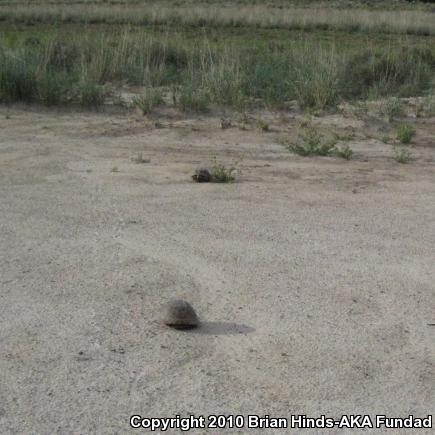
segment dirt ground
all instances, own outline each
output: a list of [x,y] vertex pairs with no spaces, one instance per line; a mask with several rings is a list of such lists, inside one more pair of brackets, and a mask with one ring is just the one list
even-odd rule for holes
[[[386,127],[337,114],[316,119],[316,123],[354,133],[349,143],[355,153],[351,161],[330,157],[300,157],[289,153],[277,140],[282,135],[294,136],[300,115],[262,114],[269,120],[271,132],[262,132],[253,120],[222,131],[219,116],[189,117],[171,114],[147,119],[136,114],[85,113],[0,107],[0,433],[49,434],[128,434],[130,416],[159,417],[220,414],[267,415],[279,417],[302,414],[316,418],[323,414],[337,418],[344,414],[385,414],[391,417],[426,416],[435,410],[435,326],[435,223],[435,119],[418,119],[416,143],[410,147],[415,160],[403,165],[394,161],[392,147],[374,137]],[[161,305],[173,297],[190,300],[204,323],[199,330],[187,332],[175,331],[160,325]],[[234,184],[194,184],[190,177],[196,167],[208,164],[213,156],[228,164],[239,160],[240,175]],[[323,433],[317,429],[277,431],[246,429],[197,430],[190,433]],[[136,163],[131,159],[140,151],[149,163]],[[324,430],[325,434],[350,433],[347,429]],[[416,433],[434,433],[429,428]],[[365,432],[384,433],[382,429]]]

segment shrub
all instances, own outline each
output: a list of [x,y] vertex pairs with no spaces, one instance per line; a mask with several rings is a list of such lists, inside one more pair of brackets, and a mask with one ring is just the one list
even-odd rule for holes
[[20,53],[10,54],[0,51],[0,101],[8,103],[16,101],[32,102],[37,96],[37,89],[36,66],[32,59],[26,57],[24,53]]
[[340,76],[340,65],[338,59],[333,51],[328,52],[311,46],[307,46],[301,51],[295,51],[293,55],[289,86],[291,87],[300,107],[305,108],[323,109],[336,106],[339,100]]
[[182,87],[180,92],[176,101],[178,106],[184,111],[200,112],[204,112],[208,111],[209,107],[210,99],[210,95],[204,90],[200,88],[196,88],[190,85]]
[[270,127],[268,122],[264,120],[260,119],[259,121],[258,119],[258,127],[264,132],[268,132],[270,131]]
[[292,152],[302,156],[307,156],[316,155],[325,156],[329,155],[335,150],[336,140],[326,140],[316,128],[310,126],[305,128],[304,128],[303,132],[299,134],[298,141],[297,143],[291,143],[286,146]]
[[96,107],[101,105],[104,103],[105,97],[104,92],[102,87],[94,83],[90,82],[81,82],[78,87],[78,100],[80,105],[84,107]]
[[237,170],[236,166],[227,167],[223,164],[218,162],[216,158],[214,158],[211,168],[211,176],[213,182],[222,183],[230,183],[235,181],[235,173]]
[[50,106],[60,104],[67,101],[67,97],[68,85],[70,84],[70,80],[64,74],[47,73],[41,77],[41,78],[38,82],[38,98],[41,103]]
[[395,147],[394,150],[394,157],[396,161],[397,162],[403,164],[409,163],[411,159],[411,155],[410,151],[406,148],[403,147],[399,148]]
[[415,136],[416,132],[415,127],[411,125],[407,124],[401,124],[397,129],[397,138],[400,142],[404,144],[408,144],[411,143],[413,137]]
[[395,118],[403,116],[403,108],[402,103],[400,99],[395,97],[393,97],[382,101],[379,107],[378,113],[385,118],[390,122]]
[[349,160],[351,159],[353,155],[353,151],[352,150],[348,145],[346,145],[340,148],[336,147],[335,147],[332,153],[339,157]]
[[143,115],[149,114],[153,109],[155,107],[162,103],[163,99],[161,91],[157,89],[153,88],[147,88],[143,95],[134,97],[133,100],[133,105],[137,107],[142,111]]

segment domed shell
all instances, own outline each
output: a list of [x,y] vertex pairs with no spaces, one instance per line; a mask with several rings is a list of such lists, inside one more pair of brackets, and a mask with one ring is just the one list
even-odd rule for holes
[[199,324],[199,320],[197,315],[195,311],[191,305],[187,302],[183,300],[171,300],[164,306],[164,310],[163,323],[167,325],[176,329],[188,329],[197,327]]
[[208,169],[202,168],[196,170],[194,175],[192,175],[192,179],[197,182],[210,182],[211,180],[211,175]]

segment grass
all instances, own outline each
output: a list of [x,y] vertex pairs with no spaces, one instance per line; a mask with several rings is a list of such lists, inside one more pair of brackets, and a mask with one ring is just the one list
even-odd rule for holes
[[222,163],[217,161],[217,158],[215,157],[212,163],[210,172],[212,181],[218,183],[230,183],[234,182],[236,178],[235,175],[237,169],[236,165],[228,167]]
[[143,115],[149,114],[154,108],[163,103],[163,98],[162,93],[159,89],[151,88],[146,88],[144,93],[139,96],[135,96],[132,101],[134,106],[138,107],[141,111]]
[[327,156],[331,154],[335,148],[336,142],[335,140],[327,140],[320,132],[320,131],[312,126],[307,127],[303,128],[302,132],[299,133],[298,141],[295,143],[291,143],[287,145],[288,150],[296,154],[303,156],[313,156],[311,155]]
[[333,154],[346,160],[350,160],[352,158],[353,154],[353,150],[347,145],[344,146],[340,148],[336,147],[335,148],[333,151]]
[[[307,31],[324,30],[348,32],[417,35],[435,35],[435,16],[420,7],[411,8],[406,2],[377,2],[382,4],[374,10],[362,7],[361,2],[354,7],[347,2],[337,2],[331,6],[321,2],[315,6],[315,12],[304,2],[279,1],[261,2],[223,2],[212,1],[204,2],[169,1],[140,3],[134,1],[103,2],[95,0],[70,4],[60,1],[54,4],[9,3],[0,4],[0,21],[16,23],[65,23],[150,26],[184,26],[199,28],[206,26],[236,28],[244,27],[282,29],[295,29]],[[375,6],[376,2],[371,1],[371,6]]]
[[411,143],[412,140],[416,133],[416,131],[415,127],[409,124],[400,124],[396,131],[397,139],[403,144],[407,144]]
[[[345,11],[323,6],[315,12],[303,3],[273,0],[267,5],[257,2],[250,6],[245,2],[217,4],[213,1],[197,4],[186,0],[141,4],[129,1],[106,4],[97,0],[68,5],[60,0],[55,5],[42,1],[40,5],[0,2],[0,19],[17,23],[0,32],[0,102],[9,103],[16,101],[34,102],[46,105],[71,104],[93,107],[103,104],[106,96],[125,85],[144,87],[144,91],[133,102],[145,114],[161,103],[163,95],[172,96],[173,104],[184,111],[206,112],[215,106],[230,107],[240,111],[261,107],[285,109],[295,100],[300,108],[308,110],[334,110],[341,101],[354,102],[358,116],[364,117],[366,113],[365,100],[373,96],[385,97],[380,109],[382,115],[391,120],[401,116],[399,97],[425,95],[431,90],[435,69],[435,51],[425,35],[413,40],[395,34],[406,32],[398,25],[419,26],[431,19],[423,7],[376,12],[354,8],[353,4]],[[347,42],[356,31],[381,32],[373,23],[388,21],[385,32],[394,28],[394,37],[363,40],[363,50],[360,36],[351,47]],[[369,7],[378,8],[376,2],[371,2]],[[144,29],[134,24],[148,24]],[[299,33],[288,33],[295,27]],[[48,23],[38,27],[32,24]]]
[[264,120],[260,119],[259,119],[257,123],[259,128],[264,132],[268,132],[270,131],[270,127],[268,122]]
[[353,153],[351,148],[347,145],[339,147],[337,145],[337,135],[335,134],[330,137],[317,128],[312,125],[309,122],[304,125],[299,133],[297,142],[289,143],[285,140],[281,142],[285,145],[290,152],[303,156],[336,156],[348,160],[352,159]]
[[410,152],[407,148],[401,147],[395,147],[394,150],[394,158],[398,163],[405,164],[409,163],[412,157]]
[[396,118],[402,117],[404,113],[403,111],[403,107],[402,103],[399,98],[395,97],[391,97],[382,101],[379,107],[378,113],[390,122]]

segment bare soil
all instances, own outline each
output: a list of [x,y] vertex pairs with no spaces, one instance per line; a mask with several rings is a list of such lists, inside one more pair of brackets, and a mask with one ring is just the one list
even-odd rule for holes
[[[234,118],[232,128],[221,130],[219,116],[183,116],[173,113],[148,118],[133,114],[81,113],[0,107],[0,433],[51,434],[128,433],[131,414],[155,417],[220,414],[254,414],[287,417],[294,414],[339,416],[343,414],[385,414],[389,416],[425,416],[435,410],[435,327],[427,325],[435,322],[435,119],[416,120],[417,133],[409,165],[396,163],[391,146],[377,139],[389,128],[383,121],[363,121],[338,114],[315,119],[315,123],[354,136],[347,142],[356,153],[351,161],[330,157],[300,157],[289,153],[277,140],[283,136],[295,138],[302,115],[261,113],[270,124],[270,133],[259,130],[253,115],[245,122]],[[186,299],[195,307],[203,323],[200,329],[188,332],[172,330],[160,323],[162,305],[172,298]],[[241,172],[234,184],[195,184],[190,177],[198,166],[208,165],[213,156],[228,164],[238,161]],[[218,433],[269,433],[273,431],[236,429]],[[136,163],[132,157],[141,152],[150,163]],[[305,434],[323,433],[315,428]]]

